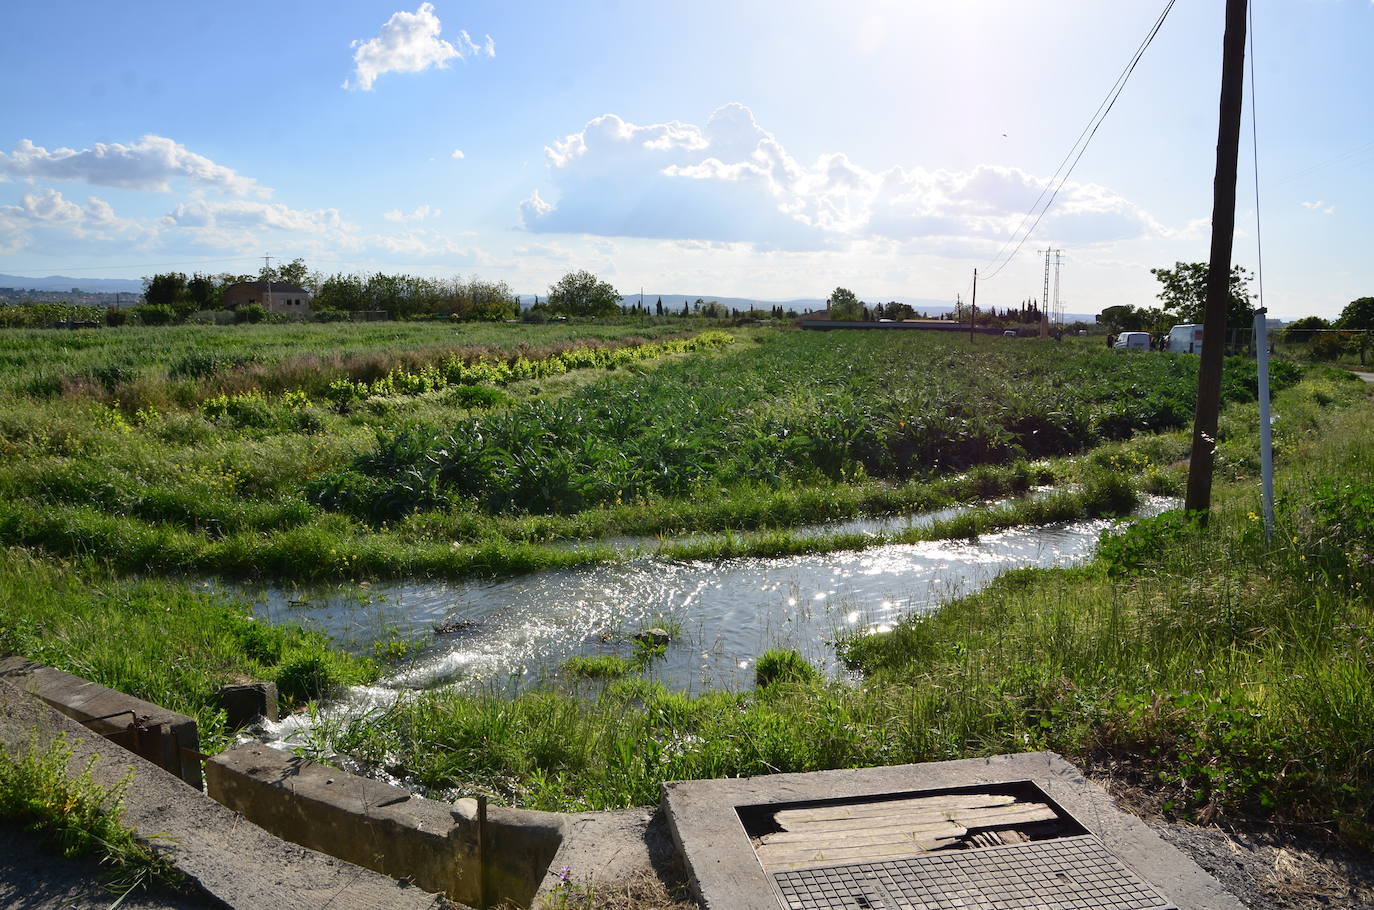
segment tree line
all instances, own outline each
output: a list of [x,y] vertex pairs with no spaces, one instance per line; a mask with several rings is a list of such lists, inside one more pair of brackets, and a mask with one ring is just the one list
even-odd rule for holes
[[257,275],[161,273],[144,278],[144,307],[162,308],[167,317],[164,321],[183,321],[196,312],[223,310],[226,288],[241,282],[267,281],[278,285],[300,287],[312,293],[311,310],[316,319],[347,318],[358,313],[382,313],[390,320],[442,315],[461,320],[496,321],[512,318],[519,313],[518,298],[505,283],[473,277],[432,278],[405,274],[363,273],[325,275],[310,271],[303,260],[297,259],[282,266],[264,267]]
[[[1152,269],[1151,273],[1160,282],[1159,307],[1111,306],[1099,313],[1098,322],[1115,332],[1142,331],[1157,334],[1168,332],[1173,325],[1200,324],[1204,321],[1208,264],[1177,262],[1173,268]],[[1363,333],[1374,331],[1374,297],[1362,297],[1350,302],[1334,321],[1316,316],[1304,317],[1286,325],[1282,333],[1282,341],[1308,345],[1310,354],[1319,359],[1333,360],[1369,344]],[[1252,274],[1243,267],[1233,266],[1230,275],[1226,322],[1231,329],[1248,329],[1253,323],[1255,314],[1249,284]],[[1357,338],[1342,337],[1341,332],[1361,333]]]

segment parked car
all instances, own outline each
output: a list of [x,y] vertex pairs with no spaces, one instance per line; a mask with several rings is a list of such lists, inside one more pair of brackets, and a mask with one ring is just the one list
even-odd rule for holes
[[1017,337],[1017,331],[1013,329],[1007,329],[1002,333],[1004,337]]
[[1169,332],[1165,349],[1172,353],[1195,353],[1200,354],[1202,349],[1203,326],[1199,324],[1175,325]]
[[1123,332],[1118,337],[1113,347],[1117,350],[1137,350],[1146,351],[1150,350],[1150,334],[1145,332]]

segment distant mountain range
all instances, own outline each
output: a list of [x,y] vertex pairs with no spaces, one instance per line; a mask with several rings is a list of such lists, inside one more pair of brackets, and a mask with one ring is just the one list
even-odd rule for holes
[[136,279],[78,278],[66,276],[50,276],[39,278],[0,274],[0,286],[26,290],[53,291],[69,291],[75,288],[92,293],[130,293],[141,294],[143,290],[143,281]]

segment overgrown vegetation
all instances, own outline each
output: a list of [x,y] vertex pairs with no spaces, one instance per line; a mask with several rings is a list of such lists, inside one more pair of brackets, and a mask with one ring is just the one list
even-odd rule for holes
[[[910,536],[974,536],[1007,526],[1127,512],[1141,490],[1176,491],[1184,437],[1196,359],[1168,355],[1124,357],[1088,344],[1014,345],[887,333],[846,337],[746,332],[736,344],[538,379],[454,387],[368,396],[345,407],[305,405],[290,383],[223,403],[222,415],[92,406],[98,395],[25,391],[10,366],[0,368],[0,541],[0,650],[12,650],[199,717],[210,749],[224,741],[210,693],[237,676],[276,680],[287,699],[307,700],[376,674],[374,663],[338,656],[318,636],[259,624],[221,596],[174,582],[127,578],[126,571],[216,571],[268,577],[494,573],[618,558],[610,548],[556,548],[546,542],[629,533],[726,532],[711,538],[661,546],[663,555],[703,557],[862,546],[846,536],[789,533],[801,523],[1019,493],[1052,480],[1076,486],[970,512]],[[1232,360],[1217,442],[1218,506],[1206,531],[1173,514],[1109,537],[1097,562],[1074,570],[1012,572],[981,593],[843,649],[860,685],[824,679],[793,655],[768,655],[754,691],[677,694],[637,673],[654,655],[574,662],[567,673],[599,679],[593,698],[548,689],[510,698],[431,691],[331,730],[332,748],[406,772],[435,790],[493,793],[536,808],[604,808],[655,803],[662,780],[896,763],[1051,747],[1086,762],[1112,757],[1156,781],[1175,809],[1203,816],[1256,809],[1308,820],[1334,817],[1349,838],[1369,836],[1374,744],[1360,722],[1373,703],[1368,541],[1374,528],[1374,452],[1364,385],[1318,367],[1276,401],[1282,536],[1268,544],[1255,521],[1253,366]],[[234,374],[257,363],[232,348],[200,356],[183,349],[90,375],[114,389],[163,370],[165,386]]]
[[15,653],[197,718],[202,748],[211,753],[223,748],[230,736],[214,697],[219,686],[248,679],[275,681],[287,710],[342,686],[369,682],[378,672],[375,664],[332,649],[323,634],[254,621],[245,604],[209,589],[166,580],[118,578],[93,560],[64,566],[20,549],[0,550],[0,653]]
[[[441,335],[357,326],[302,326],[292,331],[342,348],[329,356],[297,354],[299,338],[265,327],[260,349],[227,343],[215,330],[169,330],[158,344],[141,328],[118,356],[94,336],[62,336],[70,351],[35,333],[0,370],[0,541],[66,557],[93,556],[127,572],[194,572],[304,579],[516,572],[609,559],[593,541],[607,535],[771,531],[842,517],[927,508],[1018,492],[1069,475],[1052,465],[1028,462],[1182,424],[1187,417],[1195,364],[1179,356],[1124,358],[1088,345],[1005,345],[983,338],[972,348],[946,338],[861,335],[838,339],[797,332],[746,332],[736,344],[720,331],[654,340],[603,327],[481,326]],[[1235,360],[1228,371],[1228,399],[1253,397],[1253,367]],[[547,544],[580,538],[594,544],[577,551]]]
[[17,822],[51,840],[65,857],[93,855],[107,870],[106,885],[112,890],[125,894],[155,881],[178,886],[182,878],[167,861],[136,839],[132,831],[122,823],[124,797],[133,773],[109,790],[92,780],[91,770],[97,758],[93,754],[82,769],[74,775],[71,766],[73,751],[62,736],[40,749],[35,741],[17,757],[0,748],[0,817]]
[[[1109,534],[1099,560],[1075,569],[1018,571],[926,617],[907,620],[891,633],[852,640],[842,649],[845,662],[863,677],[858,685],[810,677],[795,658],[774,654],[754,691],[684,695],[636,675],[614,679],[592,700],[544,690],[512,698],[427,692],[336,731],[334,745],[365,760],[398,762],[434,789],[496,792],[515,803],[544,808],[606,808],[653,803],[662,781],[933,760],[1049,748],[1088,765],[1108,761],[1125,766],[1158,795],[1165,809],[1208,821],[1227,813],[1258,812],[1331,827],[1356,842],[1369,843],[1374,801],[1374,735],[1363,720],[1374,707],[1374,617],[1368,592],[1374,576],[1368,541],[1374,538],[1374,446],[1365,429],[1373,411],[1362,385],[1330,373],[1291,389],[1278,401],[1279,533],[1271,543],[1264,539],[1250,467],[1237,453],[1253,445],[1254,408],[1233,409],[1224,420],[1219,456],[1233,479],[1216,487],[1216,507],[1205,531],[1187,516],[1168,513]],[[1125,448],[1101,457],[1127,465],[1133,453]]]

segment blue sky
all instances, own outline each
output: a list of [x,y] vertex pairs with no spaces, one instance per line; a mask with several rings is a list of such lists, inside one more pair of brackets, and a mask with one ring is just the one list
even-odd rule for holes
[[[0,9],[0,48],[9,76],[0,87],[0,273],[134,278],[160,270],[253,272],[265,252],[328,272],[378,269],[505,280],[518,292],[541,293],[566,270],[588,267],[621,289],[776,299],[822,296],[842,284],[870,301],[895,296],[950,300],[967,291],[973,268],[989,276],[1008,239],[1164,5],[1164,0],[952,1],[701,0],[690,4],[620,0],[562,3],[239,2],[235,4],[13,0]],[[1065,250],[1060,295],[1070,313],[1155,301],[1151,267],[1207,257],[1224,0],[1181,0],[1042,225],[994,279],[979,282],[979,303],[1006,306],[1040,294],[1043,247]],[[1352,298],[1374,294],[1370,45],[1374,44],[1374,4],[1367,0],[1254,0],[1266,299],[1275,316],[1334,315]],[[1256,266],[1253,177],[1247,154],[1243,160],[1235,261]]]

